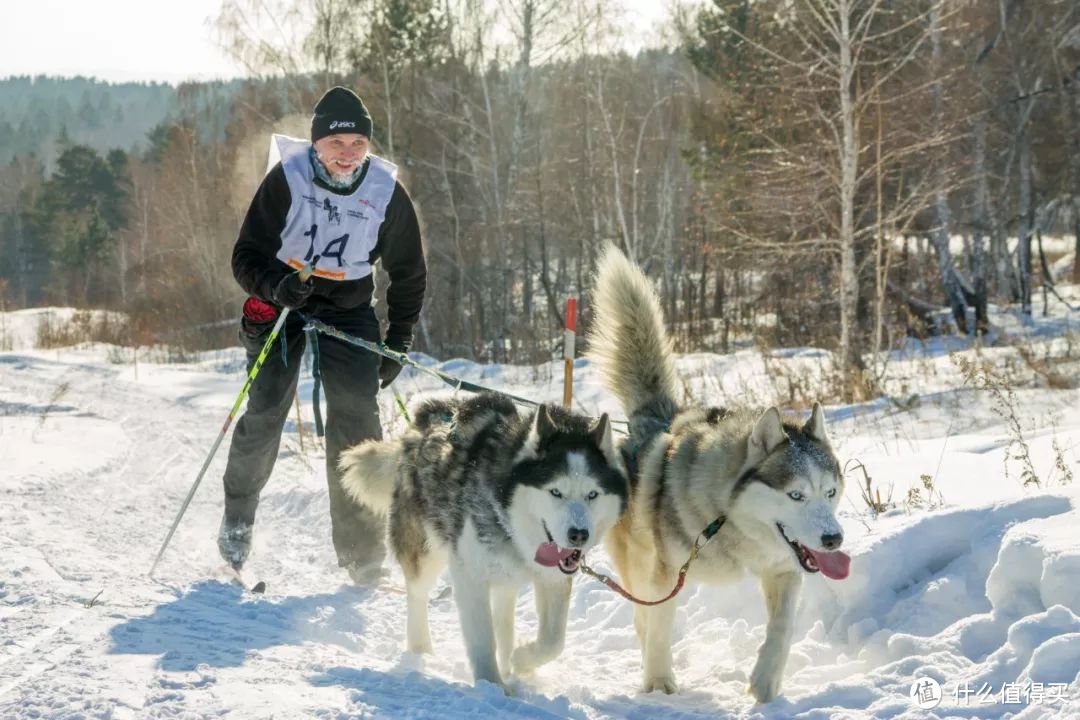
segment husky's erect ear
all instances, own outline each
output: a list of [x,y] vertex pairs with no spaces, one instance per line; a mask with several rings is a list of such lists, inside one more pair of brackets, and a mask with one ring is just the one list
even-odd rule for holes
[[762,415],[756,424],[749,438],[751,447],[763,455],[768,455],[780,445],[788,440],[777,407],[770,407]]
[[590,438],[594,444],[598,447],[605,456],[611,456],[614,452],[611,426],[608,415],[604,412],[590,431]]
[[515,463],[537,458],[551,437],[556,431],[556,427],[549,414],[546,405],[540,405],[534,415],[530,430],[523,446],[514,460]]
[[542,404],[538,408],[534,416],[533,424],[530,432],[529,443],[534,449],[537,455],[542,451],[556,431],[556,427],[550,415],[546,404]]
[[539,440],[541,445],[545,444],[548,439],[556,432],[556,427],[550,415],[546,404],[540,406],[537,411],[535,416],[533,429]]
[[824,412],[819,402],[815,402],[812,409],[812,414],[806,423],[803,428],[803,432],[813,439],[824,444],[828,445],[829,443],[825,422]]

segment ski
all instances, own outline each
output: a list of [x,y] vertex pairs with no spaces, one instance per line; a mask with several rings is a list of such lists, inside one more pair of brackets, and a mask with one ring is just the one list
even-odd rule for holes
[[255,594],[264,594],[266,590],[266,583],[260,580],[251,585],[246,582],[241,574],[240,569],[230,565],[225,565],[225,573],[233,584],[248,592]]

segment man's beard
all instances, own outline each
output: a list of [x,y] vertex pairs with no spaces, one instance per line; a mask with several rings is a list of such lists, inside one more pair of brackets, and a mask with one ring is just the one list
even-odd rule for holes
[[342,185],[349,185],[355,176],[355,170],[347,173],[337,173],[333,172],[329,173],[331,180],[337,184]]
[[316,155],[334,185],[342,187],[347,187],[353,183],[356,179],[363,166],[363,162],[365,158],[361,158],[352,171],[343,172],[334,170],[335,165],[332,163],[327,163],[321,155]]

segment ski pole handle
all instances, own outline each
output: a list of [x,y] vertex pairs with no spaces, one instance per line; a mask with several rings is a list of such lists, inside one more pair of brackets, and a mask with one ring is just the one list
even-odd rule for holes
[[306,283],[314,273],[316,264],[321,256],[316,254],[309,263],[298,270],[297,273],[301,282]]

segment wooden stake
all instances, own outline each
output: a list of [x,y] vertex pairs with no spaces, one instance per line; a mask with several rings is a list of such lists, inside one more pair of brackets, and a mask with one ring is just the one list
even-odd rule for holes
[[564,383],[563,404],[565,408],[570,409],[572,404],[573,384],[573,368],[575,353],[576,327],[576,298],[568,298],[566,305],[566,314],[564,336]]

